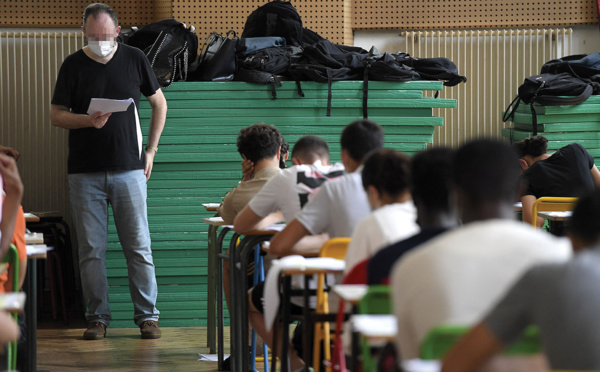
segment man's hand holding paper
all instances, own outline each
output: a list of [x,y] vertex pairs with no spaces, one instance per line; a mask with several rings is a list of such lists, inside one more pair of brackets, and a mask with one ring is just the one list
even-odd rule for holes
[[118,100],[99,98],[92,98],[87,112],[90,117],[91,126],[97,129],[102,128],[106,123],[112,112],[121,112],[126,111],[133,101],[133,97],[125,100]]

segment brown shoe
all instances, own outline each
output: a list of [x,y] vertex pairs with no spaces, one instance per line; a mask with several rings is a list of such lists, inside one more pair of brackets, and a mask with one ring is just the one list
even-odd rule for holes
[[161,337],[161,331],[159,328],[158,321],[150,320],[148,320],[143,322],[139,325],[141,333],[141,338],[144,339],[157,339]]
[[84,340],[98,340],[102,339],[106,337],[106,326],[104,323],[100,322],[90,322],[88,323],[88,327],[86,330],[83,335]]

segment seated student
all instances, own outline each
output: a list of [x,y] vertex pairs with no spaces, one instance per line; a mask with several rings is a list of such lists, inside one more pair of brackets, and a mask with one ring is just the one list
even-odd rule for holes
[[[19,278],[18,289],[22,288],[27,268],[27,257],[25,237],[26,227],[26,223],[23,210],[21,206],[19,206],[16,218],[12,241],[11,242],[17,249],[19,260]],[[8,272],[0,273],[0,293],[12,292],[13,286],[12,276],[9,277]]]
[[[312,234],[328,233],[330,237],[349,237],[357,223],[370,212],[366,194],[362,186],[361,173],[363,160],[369,152],[383,147],[383,130],[379,125],[371,121],[362,119],[352,122],[344,129],[341,136],[342,160],[346,169],[350,173],[325,183],[321,187],[283,231],[277,234],[271,239],[270,252],[274,254],[283,255],[288,254],[301,239]],[[253,327],[269,347],[273,345],[273,331],[266,326],[263,314],[263,299],[262,286],[249,290],[249,297],[250,321]],[[290,345],[289,353],[291,370],[296,371],[304,366],[303,360],[299,358],[297,351]],[[302,308],[292,303],[292,311],[301,312]]]
[[[523,171],[522,179],[525,189],[521,197],[523,221],[532,224],[532,208],[536,199],[545,196],[568,197],[578,196],[583,192],[592,190],[600,185],[600,172],[594,164],[594,159],[581,145],[574,143],[563,147],[552,154],[547,153],[548,140],[540,134],[516,143],[512,145],[520,156],[519,163]],[[544,218],[538,217],[537,226],[543,226]]]
[[0,215],[0,258],[4,256],[10,246],[16,222],[16,218],[19,210],[21,201],[23,194],[23,187],[15,160],[10,157],[0,153],[0,190],[4,190],[5,196],[1,206]]
[[382,249],[369,259],[367,271],[367,284],[389,284],[389,275],[394,264],[407,252],[434,237],[457,225],[456,216],[450,202],[450,187],[453,155],[455,151],[445,148],[435,148],[415,154],[411,162],[411,192],[417,211],[417,222],[420,227],[419,233]]
[[359,222],[352,235],[345,260],[346,264],[345,273],[349,272],[357,263],[372,256],[383,247],[419,232],[419,227],[416,222],[416,211],[409,188],[410,178],[410,158],[404,154],[390,149],[381,149],[371,153],[365,161],[362,173],[362,184],[368,196],[369,203],[373,212]]
[[600,322],[598,316],[600,312],[600,298],[598,294],[598,284],[600,279],[600,188],[581,198],[574,209],[567,233],[571,240],[575,255],[571,260],[561,263],[539,265],[528,270],[477,326],[468,333],[448,354],[444,360],[443,372],[462,371],[476,371],[491,357],[520,336],[526,327],[534,323],[539,329],[543,350],[552,370],[600,370]]
[[324,232],[329,233],[330,238],[337,237],[350,237],[355,227],[361,219],[370,213],[370,209],[367,197],[362,184],[361,174],[363,161],[368,153],[383,146],[383,129],[373,121],[362,119],[350,123],[343,131],[341,135],[341,149],[342,161],[348,174],[324,184],[310,201],[305,205],[300,213],[288,224],[284,230],[274,236],[270,245],[270,252],[281,255],[290,250],[303,236],[320,234]]
[[570,251],[568,241],[514,220],[513,204],[517,191],[518,168],[514,165],[518,160],[511,147],[498,141],[479,139],[466,144],[458,149],[454,158],[452,200],[456,202],[457,211],[464,225],[439,235],[405,255],[393,268],[391,278],[393,310],[398,322],[397,346],[404,358],[418,357],[420,346],[427,333],[438,325],[447,324],[467,325],[474,324],[509,287],[519,277],[534,264],[545,262],[561,262],[569,259]]
[[[5,195],[4,199],[0,198],[0,258],[4,256],[11,243],[15,224],[23,193],[23,187],[15,160],[11,157],[0,153],[0,190],[4,191]],[[20,335],[19,326],[7,313],[0,311],[0,345],[4,345],[17,339]]]
[[250,177],[246,172],[240,184],[227,193],[219,209],[218,213],[223,219],[225,223],[232,224],[236,216],[246,205],[249,201],[262,187],[266,182],[280,171],[281,147],[284,141],[280,133],[274,126],[263,123],[257,123],[241,130],[237,139],[237,147],[238,151],[244,160],[250,162],[252,173]]
[[[344,168],[342,164],[329,165],[329,147],[326,141],[316,136],[310,135],[300,138],[295,144],[292,151],[292,167],[283,170],[269,180],[236,217],[234,221],[234,231],[241,233],[257,228],[263,219],[270,215],[279,211],[283,214],[284,221],[290,222],[318,189],[325,181],[344,175]],[[311,246],[319,248],[328,237],[324,233],[323,236],[308,244],[307,249]]]

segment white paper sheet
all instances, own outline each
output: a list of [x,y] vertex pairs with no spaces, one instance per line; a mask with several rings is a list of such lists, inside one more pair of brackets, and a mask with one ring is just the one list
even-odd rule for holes
[[133,97],[125,100],[118,100],[99,98],[92,98],[87,112],[90,115],[100,111],[103,115],[107,113],[117,112],[121,112],[126,111],[133,101]]
[[[199,353],[198,355],[199,357],[198,361],[206,361],[217,362],[218,360],[218,354],[203,354]],[[228,356],[229,358],[229,354],[224,354],[224,358],[225,360]]]

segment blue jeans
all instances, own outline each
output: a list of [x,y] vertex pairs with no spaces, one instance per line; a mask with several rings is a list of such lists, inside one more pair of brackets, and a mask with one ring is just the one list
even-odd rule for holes
[[158,292],[152,255],[146,204],[147,191],[146,180],[143,170],[68,174],[72,213],[77,236],[81,278],[84,297],[87,307],[86,317],[89,322],[98,321],[110,325],[111,316],[108,295],[108,283],[106,273],[106,258],[108,227],[108,206],[111,205],[119,239],[127,262],[130,294],[134,305],[134,321],[138,325],[147,320],[158,320],[159,311],[155,307]]

